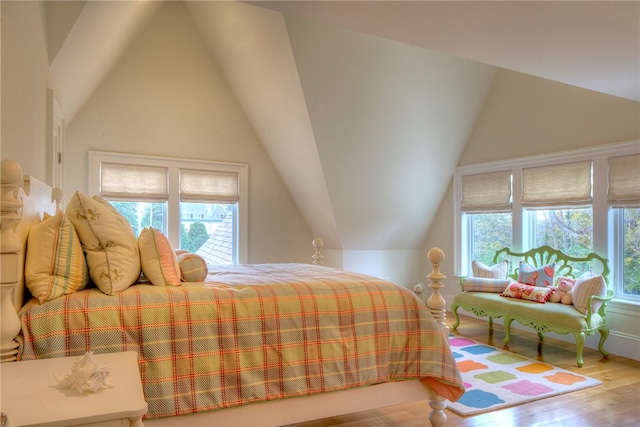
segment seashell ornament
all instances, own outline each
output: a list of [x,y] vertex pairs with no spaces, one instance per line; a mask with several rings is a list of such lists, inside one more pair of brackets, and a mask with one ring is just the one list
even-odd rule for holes
[[77,359],[71,369],[70,373],[63,377],[53,373],[58,382],[57,388],[70,388],[80,393],[89,392],[96,392],[105,388],[112,388],[115,386],[109,382],[108,377],[111,373],[111,369],[106,364],[97,362],[93,358],[93,352],[87,352],[85,355]]

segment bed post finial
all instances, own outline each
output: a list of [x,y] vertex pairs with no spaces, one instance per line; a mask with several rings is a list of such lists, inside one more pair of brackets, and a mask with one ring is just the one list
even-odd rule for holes
[[20,275],[18,269],[22,267],[19,257],[19,253],[22,249],[22,241],[16,233],[16,228],[21,219],[22,201],[18,199],[18,189],[23,186],[23,173],[21,167],[14,161],[6,159],[1,161],[1,205],[0,230],[1,234],[0,247],[2,266],[0,285],[1,296],[0,305],[1,320],[0,327],[0,362],[16,361],[16,357],[18,344],[14,339],[20,331],[20,322],[15,308],[13,304],[13,290],[18,284]]
[[433,268],[433,272],[426,276],[431,282],[428,286],[432,289],[433,293],[427,301],[427,305],[436,321],[439,323],[443,331],[448,336],[449,327],[445,324],[446,316],[446,303],[439,290],[445,286],[440,282],[447,277],[441,273],[439,269],[444,259],[444,253],[440,248],[434,247],[428,251],[428,258]]
[[316,238],[312,240],[312,246],[314,247],[315,251],[313,255],[312,256],[313,261],[312,263],[316,265],[322,265],[324,262],[324,256],[322,253],[324,243],[322,239],[320,237],[316,237]]

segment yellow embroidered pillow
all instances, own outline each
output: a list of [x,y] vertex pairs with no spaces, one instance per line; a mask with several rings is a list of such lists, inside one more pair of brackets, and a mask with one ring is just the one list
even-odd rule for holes
[[150,280],[153,285],[160,286],[172,285],[177,287],[180,283],[180,267],[176,256],[167,238],[158,230],[150,227],[143,229],[138,238],[138,244],[140,252],[141,268],[146,278]]
[[90,277],[99,289],[108,296],[121,292],[126,289],[140,277],[140,260],[137,239],[131,227],[125,218],[107,201],[97,196],[92,198],[77,191],[67,206],[66,211],[67,216],[74,226],[84,249]]
[[72,224],[66,217],[64,213],[60,211],[55,216],[46,215],[43,221],[31,227],[27,241],[25,268],[25,283],[32,295],[41,303],[84,289],[88,282],[88,270],[83,251],[80,241]]

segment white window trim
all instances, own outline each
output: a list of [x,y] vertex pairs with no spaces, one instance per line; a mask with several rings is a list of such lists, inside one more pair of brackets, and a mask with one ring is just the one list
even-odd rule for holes
[[[478,164],[459,166],[454,173],[453,200],[454,208],[454,270],[459,274],[466,274],[466,267],[472,262],[464,258],[469,251],[463,251],[462,244],[463,228],[460,202],[462,191],[462,176],[466,175],[511,170],[513,182],[512,207],[513,245],[515,250],[520,251],[526,244],[527,233],[523,233],[523,210],[521,204],[521,172],[523,168],[551,165],[590,160],[593,162],[593,199],[592,203],[593,221],[593,251],[607,257],[610,263],[611,273],[609,278],[616,293],[620,290],[615,272],[619,271],[617,261],[621,256],[619,242],[614,242],[615,236],[613,213],[607,202],[607,158],[640,153],[640,139],[613,144],[568,151]],[[621,302],[632,302],[632,299],[622,299]]]
[[[240,264],[246,263],[248,259],[248,164],[187,159],[168,157],[109,152],[90,150],[88,154],[88,191],[91,196],[99,194],[99,169],[102,162],[138,165],[159,166],[165,166],[169,168],[170,181],[168,211],[168,218],[175,218],[179,216],[179,184],[178,175],[180,169],[196,169],[222,171],[239,173],[239,197],[237,213],[238,241],[235,247],[237,251],[237,259]],[[180,221],[174,221],[167,224],[167,237],[174,248],[179,247]]]

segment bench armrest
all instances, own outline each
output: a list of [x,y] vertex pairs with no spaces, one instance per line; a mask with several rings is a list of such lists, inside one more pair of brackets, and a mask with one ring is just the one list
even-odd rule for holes
[[601,301],[602,303],[598,310],[598,312],[604,320],[606,313],[605,307],[607,302],[613,299],[614,294],[612,290],[608,290],[606,296],[602,297],[597,295],[593,295],[589,296],[587,304],[587,309],[586,320],[587,324],[590,324],[591,316],[594,311],[593,308],[594,301]]

